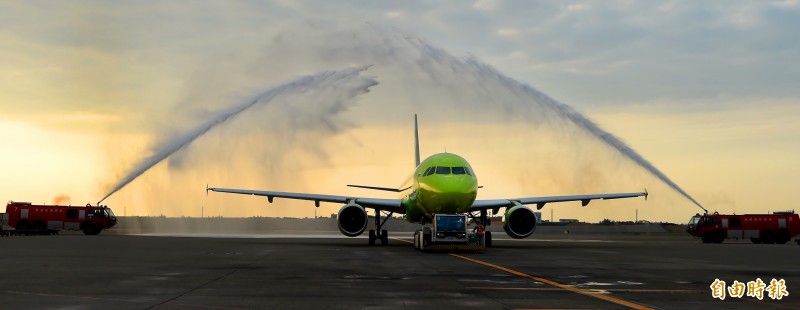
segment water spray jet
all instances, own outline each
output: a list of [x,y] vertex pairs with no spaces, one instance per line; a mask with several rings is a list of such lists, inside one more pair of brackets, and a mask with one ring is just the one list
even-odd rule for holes
[[[110,190],[98,203],[99,204],[157,164],[202,136],[215,127],[230,120],[246,110],[258,104],[266,104],[278,96],[289,94],[293,92],[302,92],[315,89],[321,89],[337,85],[337,83],[342,82],[358,77],[360,73],[368,69],[371,65],[336,71],[326,71],[313,75],[305,76],[285,84],[273,88],[237,105],[218,111],[213,117],[188,131],[163,141],[153,148],[153,154],[143,159]],[[368,91],[370,87],[379,84],[375,79],[367,78],[349,90],[348,95],[353,97]]]

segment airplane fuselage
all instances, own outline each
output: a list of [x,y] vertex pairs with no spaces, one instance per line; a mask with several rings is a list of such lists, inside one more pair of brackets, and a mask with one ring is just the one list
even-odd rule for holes
[[475,174],[468,162],[463,158],[453,153],[439,153],[431,156],[422,161],[409,179],[410,184],[404,184],[403,188],[409,188],[401,193],[402,203],[407,212],[406,219],[411,222],[429,222],[434,214],[462,214],[466,212],[476,199],[478,184]]

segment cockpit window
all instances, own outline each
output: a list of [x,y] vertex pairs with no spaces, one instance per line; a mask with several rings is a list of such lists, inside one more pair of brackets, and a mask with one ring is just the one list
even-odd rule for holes
[[452,167],[451,170],[452,170],[452,174],[461,175],[466,174],[466,170],[465,167]]
[[450,167],[438,166],[436,168],[436,174],[439,174],[446,175],[451,173]]
[[468,167],[465,167],[466,174],[472,176],[473,176],[472,172],[471,171]]
[[428,176],[432,174],[433,174],[433,173],[435,169],[435,167],[431,166],[433,167],[429,167],[424,173],[423,176]]

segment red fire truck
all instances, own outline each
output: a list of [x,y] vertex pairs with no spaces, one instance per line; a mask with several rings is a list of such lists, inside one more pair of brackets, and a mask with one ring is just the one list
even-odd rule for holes
[[800,217],[792,211],[770,213],[767,214],[722,215],[716,212],[712,214],[695,215],[689,222],[687,230],[692,236],[701,238],[703,243],[722,243],[725,238],[738,239],[748,238],[754,243],[772,244],[773,243],[784,244],[795,236],[800,235]]
[[112,210],[106,206],[93,206],[89,204],[85,206],[36,205],[29,202],[12,202],[8,202],[6,210],[8,225],[14,228],[19,232],[36,232],[66,230],[82,230],[85,235],[97,235],[104,229],[110,228],[116,224],[117,220]]

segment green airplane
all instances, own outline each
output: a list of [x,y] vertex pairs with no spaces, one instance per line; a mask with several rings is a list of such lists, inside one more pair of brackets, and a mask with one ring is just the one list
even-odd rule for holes
[[[518,198],[502,199],[476,200],[478,185],[477,177],[469,163],[463,157],[450,153],[434,154],[420,162],[419,141],[417,117],[415,114],[414,129],[416,168],[414,172],[400,188],[392,188],[358,185],[347,186],[400,193],[400,199],[391,199],[270,191],[207,187],[206,191],[262,196],[266,196],[271,204],[275,197],[313,201],[317,207],[323,202],[344,204],[339,211],[337,218],[339,231],[345,236],[354,237],[361,235],[366,230],[369,219],[365,208],[374,209],[375,229],[369,231],[369,244],[374,245],[376,240],[380,240],[382,245],[388,244],[388,231],[382,229],[387,219],[395,213],[404,214],[406,220],[413,223],[430,224],[435,214],[466,214],[481,225],[488,225],[487,210],[493,210],[493,214],[499,214],[500,208],[505,208],[503,229],[511,238],[520,239],[530,236],[536,228],[537,219],[533,211],[525,205],[535,205],[538,211],[547,203],[554,202],[580,201],[584,207],[593,199],[610,199],[629,198],[643,196],[647,198],[648,192],[642,192]],[[491,245],[491,233],[486,231],[486,244]]]

